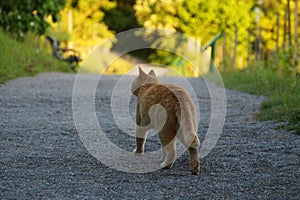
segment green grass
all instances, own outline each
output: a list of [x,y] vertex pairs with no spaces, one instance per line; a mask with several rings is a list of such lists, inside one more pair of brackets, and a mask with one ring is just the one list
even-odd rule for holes
[[261,104],[260,110],[260,114],[256,117],[261,120],[266,120],[287,121],[288,125],[286,128],[300,134],[300,77],[292,77],[283,73],[277,72],[271,69],[267,69],[264,67],[253,67],[246,70],[240,71],[224,72],[222,75],[225,87],[249,93],[265,96],[269,98]]
[[40,48],[38,44],[39,39],[35,36],[29,34],[23,42],[19,42],[13,39],[4,33],[0,29],[0,83],[4,83],[8,80],[23,76],[32,76],[38,73],[43,72],[55,71],[64,72],[71,72],[70,67],[67,63],[58,60],[52,57],[50,53],[45,50],[47,46],[40,42],[41,43]]

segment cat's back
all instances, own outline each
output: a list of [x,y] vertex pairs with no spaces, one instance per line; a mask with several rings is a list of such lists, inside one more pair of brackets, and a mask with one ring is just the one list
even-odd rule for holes
[[156,84],[152,84],[145,90],[143,92],[140,96],[140,100],[145,102],[145,101],[149,104],[161,104],[161,105],[165,104],[169,104],[175,106],[175,104],[184,103],[193,104],[191,99],[189,93],[181,87],[174,84],[170,84],[154,83]]

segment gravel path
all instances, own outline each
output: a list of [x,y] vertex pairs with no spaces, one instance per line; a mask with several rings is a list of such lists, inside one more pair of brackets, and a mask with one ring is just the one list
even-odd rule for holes
[[[46,73],[33,77],[13,80],[1,86],[0,91],[0,199],[145,199],[300,199],[300,136],[277,129],[280,125],[273,122],[258,122],[253,118],[264,98],[226,89],[227,99],[227,114],[224,128],[216,146],[207,156],[201,159],[200,173],[196,176],[190,175],[188,153],[177,159],[172,170],[160,170],[144,174],[121,172],[106,166],[100,162],[88,152],[78,136],[74,123],[72,112],[72,92],[75,74]],[[122,132],[116,125],[112,117],[110,96],[119,76],[103,76],[98,86],[95,102],[98,120],[108,138],[121,148],[130,151],[134,149],[134,138]],[[188,79],[194,87],[199,101],[201,117],[198,133],[202,142],[209,126],[210,112],[210,97],[202,79]],[[150,151],[160,148],[157,139],[154,135],[146,144],[146,151]],[[131,98],[129,108],[133,118],[135,100]],[[162,78],[166,82],[180,82],[179,78]],[[88,79],[94,75],[87,75]]]

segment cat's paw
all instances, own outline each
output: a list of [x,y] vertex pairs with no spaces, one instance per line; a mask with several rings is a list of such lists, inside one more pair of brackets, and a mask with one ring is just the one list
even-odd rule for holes
[[168,169],[172,168],[173,164],[173,162],[171,163],[162,162],[160,165],[161,168],[164,169]]
[[199,171],[200,165],[200,163],[198,162],[193,163],[190,167],[191,173],[193,175],[197,175]]
[[139,150],[139,151],[136,149],[134,149],[133,152],[134,155],[142,155],[143,153],[143,151]]

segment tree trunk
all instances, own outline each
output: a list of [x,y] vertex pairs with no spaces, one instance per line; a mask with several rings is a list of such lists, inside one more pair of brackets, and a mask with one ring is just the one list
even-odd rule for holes
[[223,57],[226,58],[227,56],[227,35],[225,31],[223,34]]
[[298,0],[295,0],[295,9],[294,16],[295,14],[294,19],[294,56],[293,54],[294,59],[292,60],[294,60],[295,70],[295,75],[298,71]]
[[260,61],[261,60],[263,56],[262,55],[262,27],[259,27],[257,31],[258,31],[256,38],[256,61]]
[[235,70],[236,68],[236,63],[237,53],[238,39],[238,28],[236,25],[235,30],[235,34],[234,47],[234,51],[233,62],[233,66]]
[[248,53],[247,58],[247,64],[249,67],[250,64],[251,59],[250,61],[251,57],[250,59],[251,56],[251,41],[250,37],[251,35],[251,31],[249,27],[247,31],[248,31],[248,50],[247,55]]
[[288,39],[289,45],[288,49],[290,49],[292,46],[292,42],[291,27],[291,15],[290,4],[290,0],[288,0],[287,3],[287,10],[288,26]]
[[286,42],[287,28],[287,9],[285,9],[284,18],[283,33],[283,42],[282,47],[283,45],[283,50],[286,50]]
[[278,11],[277,13],[276,28],[276,56],[275,54],[276,58],[275,57],[276,61],[276,65],[278,65],[278,61],[279,45],[279,38],[280,22],[280,15]]
[[279,37],[280,23],[280,14],[281,13],[277,12],[276,27],[276,50],[278,54],[279,48]]
[[[68,13],[68,31],[69,35],[72,35],[73,29],[73,15],[72,10],[69,10]],[[67,47],[70,49],[74,48],[73,47],[73,43],[69,41],[68,43],[67,41]]]

